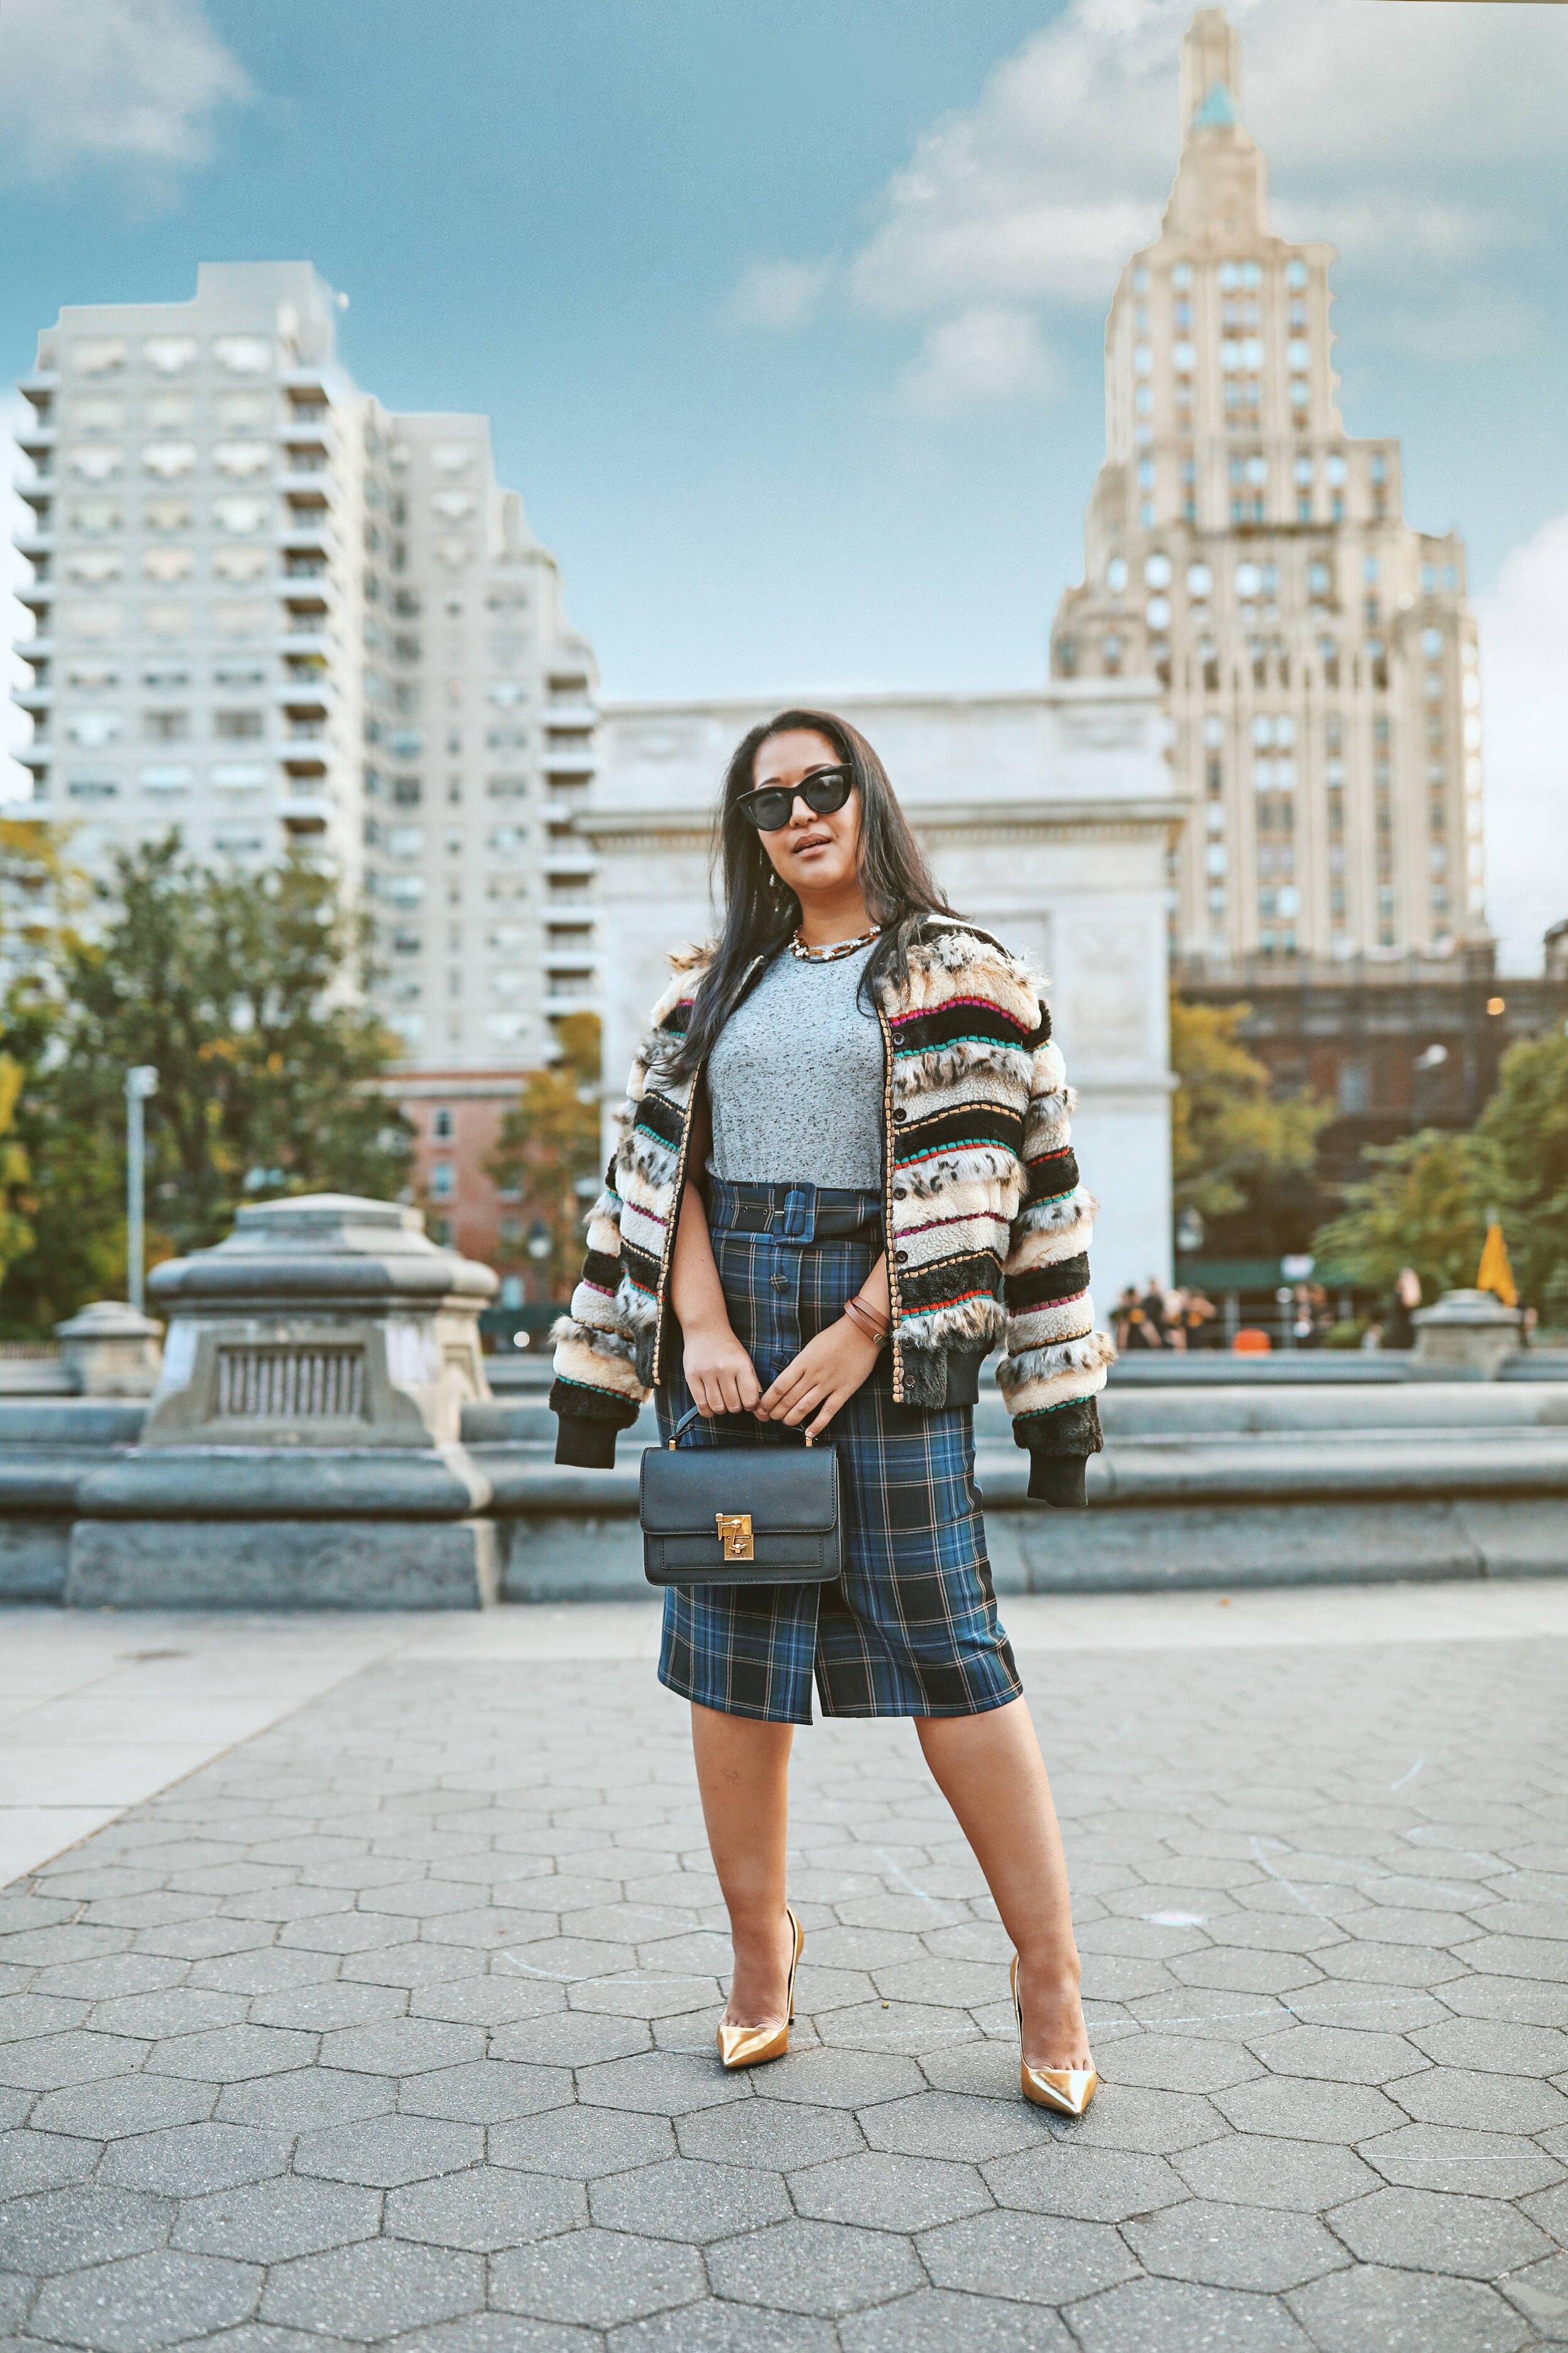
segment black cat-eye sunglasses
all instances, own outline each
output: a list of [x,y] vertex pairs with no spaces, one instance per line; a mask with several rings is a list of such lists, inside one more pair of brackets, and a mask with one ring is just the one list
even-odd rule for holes
[[816,770],[794,786],[768,786],[756,788],[740,797],[736,805],[761,832],[770,832],[783,828],[790,820],[796,796],[802,797],[814,814],[826,816],[844,807],[856,783],[852,772],[844,765]]

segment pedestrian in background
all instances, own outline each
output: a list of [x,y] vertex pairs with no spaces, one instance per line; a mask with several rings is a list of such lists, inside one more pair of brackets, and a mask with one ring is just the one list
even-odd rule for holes
[[954,916],[934,885],[878,756],[858,732],[829,713],[794,710],[751,732],[730,762],[719,815],[726,906],[718,946],[681,962],[632,1072],[607,1188],[592,1212],[584,1277],[557,1333],[558,1461],[603,1465],[651,1389],[667,1439],[691,1406],[711,1447],[776,1446],[831,1434],[838,1456],[846,1568],[837,1583],[668,1588],[659,1679],[690,1702],[695,1760],[711,1852],[730,1916],[735,1965],[718,2041],[726,2067],[784,2055],[805,1930],[786,1901],[787,1768],[795,1725],[811,1722],[812,1681],[826,1715],[912,1716],[923,1751],[980,1863],[1010,1939],[1025,2095],[1077,2116],[1094,2094],[1065,1862],[1047,1778],[996,1607],[973,1469],[973,1409],[981,1359],[1003,1342],[999,1377],[1037,1502],[1081,1507],[1110,1345],[1094,1330],[1086,1254],[1093,1209],[1070,1150],[1066,1077],[1034,979],[992,938]]

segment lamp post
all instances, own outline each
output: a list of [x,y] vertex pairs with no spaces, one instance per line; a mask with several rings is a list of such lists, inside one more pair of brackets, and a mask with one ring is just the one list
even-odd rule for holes
[[552,1255],[552,1244],[549,1228],[542,1217],[536,1217],[530,1226],[526,1245],[528,1254],[539,1270],[539,1280],[542,1291],[548,1293],[548,1285],[545,1276],[545,1264]]
[[127,1244],[129,1303],[137,1311],[145,1312],[144,1234],[145,1146],[143,1103],[156,1092],[159,1074],[155,1066],[133,1066],[125,1072],[124,1091],[127,1101]]

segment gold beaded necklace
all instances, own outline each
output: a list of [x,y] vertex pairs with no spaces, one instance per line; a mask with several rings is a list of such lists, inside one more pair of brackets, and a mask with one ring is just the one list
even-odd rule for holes
[[860,950],[879,936],[881,925],[874,925],[864,934],[849,940],[821,946],[811,946],[803,939],[803,928],[798,926],[790,942],[791,952],[797,959],[810,963],[825,963],[838,960]]

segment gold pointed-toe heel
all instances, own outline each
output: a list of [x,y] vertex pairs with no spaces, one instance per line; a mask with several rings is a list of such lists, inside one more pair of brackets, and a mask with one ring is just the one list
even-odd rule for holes
[[1021,2089],[1025,2097],[1033,2103],[1073,2117],[1081,2117],[1093,2099],[1100,2080],[1092,2063],[1086,2070],[1058,2070],[1035,2068],[1023,2059],[1023,2028],[1018,1987],[1018,1961],[1016,1954],[1011,1964],[1011,1983],[1014,2009],[1019,2034]]
[[794,2021],[795,1976],[805,1944],[805,1930],[792,1908],[786,1905],[786,1916],[793,1935],[793,1948],[787,1980],[787,2014],[783,2023],[749,2026],[721,2023],[717,2031],[717,2042],[723,2068],[730,2070],[752,2066],[780,2058],[787,2054],[790,2025]]

